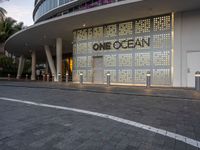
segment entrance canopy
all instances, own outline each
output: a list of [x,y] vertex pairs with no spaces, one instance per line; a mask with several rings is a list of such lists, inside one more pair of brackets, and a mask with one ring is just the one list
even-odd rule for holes
[[45,59],[44,54],[44,44],[49,45],[51,49],[53,54],[55,54],[55,50],[56,38],[61,37],[63,40],[63,46],[65,50],[64,53],[72,52],[72,48],[73,36],[72,32],[76,29],[88,27],[101,25],[110,23],[145,17],[156,15],[164,14],[173,12],[186,11],[200,8],[200,0],[138,0],[128,0],[101,6],[68,14],[35,24],[17,33],[11,37],[7,40],[5,46],[5,50],[17,56],[23,55],[26,57],[30,57],[31,51],[35,49],[36,53],[40,52],[39,59]]

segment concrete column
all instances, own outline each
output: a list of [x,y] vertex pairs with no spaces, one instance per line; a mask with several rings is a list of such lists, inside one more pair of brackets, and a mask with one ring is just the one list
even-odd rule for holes
[[21,76],[22,74],[24,69],[25,59],[24,57],[22,60],[22,66],[20,72]]
[[61,38],[57,38],[56,41],[56,54],[57,68],[57,82],[58,80],[58,74],[61,74],[62,77],[62,39]]
[[57,79],[55,66],[54,63],[50,49],[48,45],[46,45],[44,46],[47,58],[49,65],[52,75],[54,75],[54,80],[56,80]]
[[24,63],[24,57],[22,56],[20,56],[19,61],[17,75],[17,79],[20,79],[21,77],[22,71],[23,73]]
[[24,69],[25,59],[24,57],[22,60],[22,66],[20,72],[21,70],[20,74],[22,75]]
[[34,51],[32,51],[32,56],[31,54],[32,60],[32,67],[31,70],[32,68],[31,80],[36,80],[36,52]]

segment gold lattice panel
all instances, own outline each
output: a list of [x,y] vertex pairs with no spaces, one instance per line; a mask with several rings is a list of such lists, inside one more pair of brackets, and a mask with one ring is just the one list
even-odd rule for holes
[[132,81],[132,70],[119,70],[119,82],[122,83],[131,83]]
[[81,29],[83,30],[78,30],[77,33],[77,41],[86,40],[87,40],[87,29]]
[[145,69],[136,69],[135,72],[134,77],[136,85],[137,84],[144,84],[146,81],[146,75],[149,70]]
[[106,40],[103,42],[110,42],[110,44],[111,42],[110,49],[108,50],[103,51],[106,53],[106,52],[115,51],[117,50],[113,47],[113,43],[117,40]]
[[104,55],[104,66],[107,67],[115,67],[116,65],[116,55]]
[[129,51],[134,49],[132,48],[128,48],[128,44],[128,42],[122,42],[125,41],[132,40],[132,38],[120,38],[119,40],[122,44],[123,47],[127,47],[127,48],[122,48],[122,47],[118,50],[122,51],[126,51],[129,50]]
[[93,72],[92,70],[87,70],[87,82],[92,82],[92,78]]
[[170,82],[170,69],[153,69],[153,84],[158,84],[162,85],[165,84],[169,84]]
[[161,52],[154,52],[153,55],[153,64],[156,66],[166,66],[170,65],[170,51],[165,51]]
[[166,16],[155,17],[153,20],[153,30],[156,31],[164,31],[172,29],[171,28],[171,17],[168,15]]
[[77,52],[77,45],[75,44],[73,44],[73,54],[76,54]]
[[77,82],[78,81],[77,70],[73,70],[73,82]]
[[107,74],[109,71],[110,75],[111,82],[114,82],[115,83],[117,78],[116,75],[116,70],[104,70],[104,82],[108,81],[107,80]]
[[137,42],[139,40],[140,43],[134,47],[137,49],[150,49],[151,48],[149,44],[148,46],[148,40],[150,39],[150,35],[146,35],[148,36],[139,36],[135,37],[135,42]]
[[75,30],[73,33],[73,40],[76,41],[77,35]]
[[93,51],[93,42],[88,42],[88,53],[92,53]]
[[116,24],[112,24],[114,25],[109,25],[104,27],[104,37],[113,37],[117,35],[117,28]]
[[79,82],[80,80],[80,73],[84,74],[83,75],[83,81],[86,82],[87,81],[87,77],[86,70],[77,70],[76,74]]
[[93,33],[92,28],[89,28],[88,31],[88,40],[92,39],[93,37]]
[[171,45],[170,47],[171,39],[171,34],[169,33],[167,34],[159,34],[153,35],[153,48],[157,48],[170,49]]
[[86,76],[87,78],[86,70],[74,70],[73,73],[73,81],[76,82],[80,82],[80,73],[83,73],[83,80],[84,82],[88,80],[87,79]]
[[77,54],[83,54],[87,53],[87,42],[83,43],[77,43]]
[[80,68],[88,66],[87,65],[87,57],[85,56],[80,56],[82,57],[77,57],[77,67]]
[[98,38],[102,38],[103,36],[103,26],[101,27],[97,27],[93,28],[93,38],[98,39]]
[[[172,17],[169,13],[168,15],[156,16],[118,23],[109,24],[96,27],[91,27],[87,29],[79,29],[73,32],[74,40],[73,48],[74,66],[73,65],[74,70],[79,70],[85,71],[86,79],[90,83],[93,79],[93,57],[98,56],[103,56],[103,65],[102,67],[104,75],[104,81],[106,81],[106,73],[110,70],[111,78],[111,82],[122,83],[126,83],[145,84],[146,80],[146,75],[147,71],[151,71],[152,77],[152,84],[162,85],[171,84],[171,65],[172,55],[171,51],[172,47],[172,29],[171,22]],[[99,44],[99,50],[95,51],[93,48],[94,43]],[[120,46],[119,49],[113,47],[114,42],[116,42],[116,47]],[[119,41],[124,45],[121,45],[115,41]],[[129,41],[129,47],[127,46]],[[76,75],[77,71],[75,71]]]
[[137,67],[141,66],[139,67],[144,66],[150,66],[150,53],[135,53],[135,66],[139,66]]
[[133,23],[131,22],[127,22],[125,23],[120,23],[119,26],[119,35],[128,35],[132,34],[133,30]]
[[76,57],[73,57],[73,70],[77,69],[77,64]]
[[93,60],[91,56],[88,56],[88,60],[87,65],[88,67],[92,67],[92,60]]
[[119,66],[132,66],[132,54],[120,54],[119,57]]
[[136,20],[135,23],[135,32],[136,34],[145,33],[149,33],[150,31],[151,26],[151,22],[150,19],[143,19],[141,20]]

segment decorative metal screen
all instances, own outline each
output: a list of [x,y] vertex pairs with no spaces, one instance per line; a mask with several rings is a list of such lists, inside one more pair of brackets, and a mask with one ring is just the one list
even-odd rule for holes
[[[111,77],[111,82],[115,83],[136,84],[145,84],[146,80],[146,75],[147,71],[150,71],[152,76],[152,84],[157,85],[171,85],[171,76],[172,37],[172,18],[170,13],[166,15],[156,16],[147,18],[137,19],[130,21],[119,23],[115,23],[107,25],[84,29],[79,29],[74,32],[73,57],[74,61],[73,76],[73,81],[79,81],[79,73],[82,71],[85,82],[93,82],[93,56],[103,56],[104,67],[104,82],[106,82],[106,73],[110,71]],[[110,45],[110,49],[106,49],[98,51],[94,51],[93,46],[95,43],[104,43],[109,41]],[[146,41],[150,40],[149,45],[146,43],[141,46],[141,42],[133,48],[127,47],[127,42],[123,42],[128,40],[137,41]],[[122,42],[122,45],[118,50],[112,45],[116,41]]]

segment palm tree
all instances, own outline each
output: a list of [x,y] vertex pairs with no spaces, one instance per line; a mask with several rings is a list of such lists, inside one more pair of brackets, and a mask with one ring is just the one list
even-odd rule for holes
[[17,25],[19,24],[16,24],[16,20],[12,19],[11,17],[7,17],[6,19],[1,22],[0,23],[0,43],[4,43],[8,38],[9,37],[16,32],[19,31],[19,27]]
[[[5,15],[7,13],[5,9],[1,7],[0,8],[0,52],[2,52],[4,48],[3,49],[5,41],[13,34],[18,31],[24,28],[23,24],[22,22],[18,23],[15,22],[17,21],[9,17],[6,18]],[[0,3],[7,1],[10,1],[8,0],[0,0]]]
[[8,37],[14,33],[13,28],[13,27],[16,22],[15,20],[9,17],[7,18],[4,19],[6,20],[1,21],[0,26],[0,43],[4,43]]
[[[0,21],[4,20],[5,16],[7,13],[7,12],[4,8],[0,7]],[[0,4],[1,3],[5,1],[10,1],[8,0],[0,0]]]
[[4,8],[0,7],[0,21],[4,20],[5,16],[5,15],[7,12]]
[[18,22],[17,24],[16,22],[13,28],[14,28],[14,33],[19,31],[25,28],[24,23],[22,22]]

